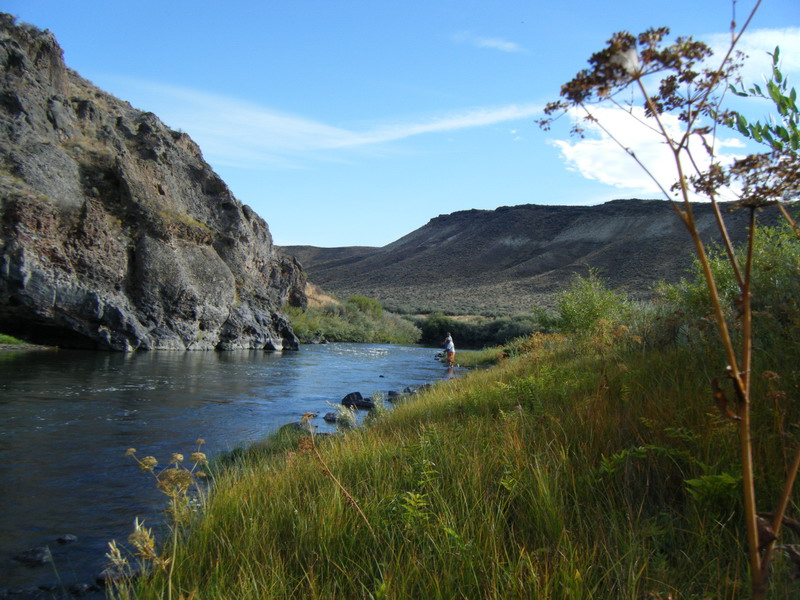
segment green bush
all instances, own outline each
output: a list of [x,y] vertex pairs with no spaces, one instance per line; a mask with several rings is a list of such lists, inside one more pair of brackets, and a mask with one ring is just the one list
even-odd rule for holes
[[374,319],[380,319],[384,311],[383,307],[379,301],[362,295],[354,295],[347,299],[347,305],[351,305],[357,309],[357,310]]
[[[800,323],[800,240],[788,226],[762,227],[756,231],[753,253],[753,272],[752,299],[754,315],[754,331],[757,340],[763,340],[767,336],[796,331]],[[689,277],[673,285],[661,284],[659,291],[669,306],[687,320],[697,322],[705,320],[710,316],[711,301],[699,262],[695,260]],[[710,264],[719,289],[720,299],[732,327],[738,309],[739,293],[734,274],[722,248],[715,246],[709,252]],[[738,259],[742,265],[746,257],[746,248],[740,247],[736,250]],[[693,327],[701,332],[705,328]]]
[[468,321],[450,318],[441,313],[435,313],[414,322],[421,331],[420,343],[435,346],[440,346],[447,333],[451,333],[457,347],[470,348],[483,348],[489,346],[502,345],[516,338],[528,336],[536,330],[533,316],[527,315],[489,320],[479,318]]
[[410,345],[416,343],[420,336],[420,330],[407,319],[385,311],[378,301],[362,296],[352,296],[345,304],[329,304],[319,308],[310,307],[304,310],[289,306],[285,310],[291,321],[294,332],[303,344],[321,340],[333,342],[390,343]]
[[557,296],[552,324],[555,328],[563,332],[574,333],[590,333],[601,320],[611,323],[618,323],[626,320],[631,311],[631,304],[623,293],[608,289],[596,271],[591,270],[585,278],[578,275],[568,288]]

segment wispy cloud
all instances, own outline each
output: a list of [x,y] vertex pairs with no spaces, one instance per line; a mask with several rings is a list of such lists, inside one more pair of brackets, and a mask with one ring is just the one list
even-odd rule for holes
[[[134,102],[141,108],[154,111],[169,125],[186,131],[198,142],[208,160],[214,163],[247,168],[300,168],[309,160],[341,161],[349,158],[340,151],[377,149],[386,144],[417,136],[458,131],[530,118],[540,112],[541,106],[530,104],[515,104],[496,107],[473,108],[416,120],[395,120],[360,129],[339,127],[227,96],[144,81],[128,82],[130,89],[136,91]],[[134,97],[131,91],[126,91],[127,97]]]
[[478,48],[485,48],[510,53],[515,53],[526,52],[525,48],[518,44],[501,38],[481,36],[469,31],[464,31],[452,35],[451,38],[455,43],[471,45]]

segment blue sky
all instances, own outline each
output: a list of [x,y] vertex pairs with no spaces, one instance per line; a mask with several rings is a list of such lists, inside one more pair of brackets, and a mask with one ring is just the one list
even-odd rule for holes
[[[724,43],[732,17],[731,0],[675,0],[661,3],[621,0],[603,2],[516,0],[277,0],[212,2],[205,0],[142,0],[130,2],[83,0],[6,0],[2,10],[56,35],[69,66],[94,83],[139,108],[156,113],[168,126],[188,132],[240,201],[249,205],[268,222],[275,243],[325,246],[384,245],[420,227],[439,214],[520,204],[594,204],[618,198],[659,196],[629,161],[600,137],[570,141],[565,130],[540,131],[534,122],[546,102],[557,98],[560,85],[573,76],[616,30],[639,32],[651,26],[669,26],[674,34],[690,35],[713,44]],[[795,87],[800,87],[800,6],[796,0],[765,0],[753,23],[745,47],[752,58],[745,73],[756,79],[769,68],[766,53],[780,43],[786,71]],[[657,151],[649,139],[630,139],[641,155]],[[736,2],[737,19],[743,20],[753,1]],[[726,146],[733,152],[740,146],[732,139]]]

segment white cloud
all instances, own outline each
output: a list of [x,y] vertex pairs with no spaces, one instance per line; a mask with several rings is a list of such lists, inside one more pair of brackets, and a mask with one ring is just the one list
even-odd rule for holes
[[[642,109],[634,108],[633,115],[624,110],[613,108],[594,108],[593,113],[597,119],[620,143],[615,141],[595,123],[585,123],[587,137],[576,141],[562,140],[551,140],[550,143],[559,149],[568,169],[576,172],[586,178],[638,195],[656,195],[663,198],[663,193],[653,178],[667,191],[677,178],[675,161],[671,152],[662,138],[652,128],[643,124],[646,120]],[[718,139],[716,143],[718,150],[717,158],[727,163],[735,156],[725,149],[742,147],[741,141],[734,139]],[[662,121],[672,137],[680,136],[681,124],[673,115],[664,115]],[[699,143],[691,148],[702,169],[708,165],[707,155]],[[651,174],[652,179],[621,146],[630,150]],[[574,111],[570,116],[574,121],[582,116]],[[689,165],[683,164],[688,174]]]
[[149,82],[125,80],[125,97],[132,98],[137,107],[155,112],[170,126],[184,130],[197,141],[207,159],[214,163],[247,168],[299,168],[308,159],[335,161],[345,160],[342,150],[377,149],[382,145],[416,136],[476,128],[530,118],[540,113],[541,106],[531,104],[513,104],[505,106],[473,108],[423,119],[389,122],[358,130],[339,127],[226,96],[190,89]]
[[509,53],[515,53],[526,52],[525,48],[518,44],[501,38],[480,36],[468,31],[453,34],[451,38],[454,42],[467,44],[479,48],[491,49]]
[[[596,124],[585,123],[587,138],[579,140],[551,140],[550,143],[559,149],[568,169],[578,173],[584,177],[635,194],[657,195],[663,197],[661,190],[637,163]],[[635,119],[624,110],[612,108],[595,108],[593,112],[602,124],[645,165],[656,180],[667,190],[677,178],[674,158],[661,137],[641,123],[645,120],[642,109],[634,110]],[[800,27],[753,30],[745,34],[737,47],[749,56],[741,73],[746,87],[761,82],[762,76],[771,74],[771,58],[767,55],[780,45],[782,73],[791,77],[790,83],[797,87],[800,70]],[[743,154],[746,146],[740,138],[730,137],[716,141],[718,159],[726,163]],[[702,39],[712,47],[715,56],[722,57],[730,44],[730,34],[707,35]],[[663,122],[674,137],[680,135],[680,122],[672,115],[664,115]],[[693,154],[700,162],[700,168],[706,168],[708,161],[706,153],[699,145],[692,147]],[[575,112],[569,115],[574,121],[584,116]],[[696,196],[693,200],[704,200]]]
[[[795,78],[800,75],[800,27],[788,27],[780,29],[755,29],[746,31],[740,40],[737,49],[745,53],[748,57],[741,72],[742,77],[746,87],[753,83],[760,83],[764,75],[769,76],[771,72],[771,57],[767,54],[774,51],[776,46],[780,47],[780,59],[782,72]],[[729,33],[704,36],[703,40],[714,50],[714,56],[723,57],[731,42]]]

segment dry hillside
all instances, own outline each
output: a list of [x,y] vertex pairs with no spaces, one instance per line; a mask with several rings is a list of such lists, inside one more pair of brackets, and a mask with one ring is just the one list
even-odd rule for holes
[[[553,296],[577,273],[586,274],[588,267],[597,268],[610,285],[638,297],[648,297],[657,280],[677,281],[690,264],[692,248],[686,230],[670,206],[661,200],[616,200],[596,206],[560,206],[524,205],[487,210],[466,210],[434,218],[425,225],[383,248],[290,246],[280,248],[285,254],[296,257],[302,263],[310,281],[342,299],[352,294],[362,294],[379,299],[388,306],[412,310],[440,310],[445,312],[512,313],[528,311],[532,306],[551,303]],[[710,240],[718,237],[710,204],[697,204],[694,208],[703,236]],[[734,239],[741,239],[746,220],[743,211],[725,211]]]

